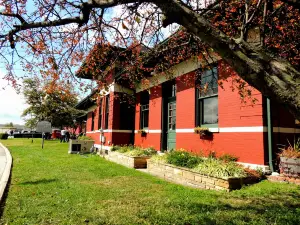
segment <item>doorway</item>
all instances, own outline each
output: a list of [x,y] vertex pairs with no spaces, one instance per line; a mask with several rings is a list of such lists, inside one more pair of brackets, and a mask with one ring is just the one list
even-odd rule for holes
[[162,113],[162,144],[161,149],[164,150],[168,150],[175,149],[176,147],[176,85],[175,81],[171,81],[164,83],[162,86],[163,90]]

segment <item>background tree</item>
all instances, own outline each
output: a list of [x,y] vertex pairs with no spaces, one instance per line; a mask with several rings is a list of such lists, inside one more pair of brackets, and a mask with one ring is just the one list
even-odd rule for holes
[[[199,41],[212,49],[247,82],[265,95],[286,105],[295,116],[300,118],[300,74],[297,69],[299,61],[299,16],[300,0],[243,0],[217,1],[199,0],[114,0],[25,0],[21,1],[13,0],[0,2],[3,10],[0,14],[1,42],[1,54],[6,62],[8,71],[6,79],[16,86],[15,76],[13,68],[16,62],[15,56],[30,73],[54,80],[59,80],[69,75],[74,71],[73,66],[77,66],[85,58],[86,54],[96,43],[105,46],[113,45],[127,49],[142,43],[148,46],[152,46],[161,41],[162,33],[160,28],[176,23],[182,26]],[[249,42],[249,34],[256,26],[259,30],[262,41],[260,45]],[[138,65],[142,58],[137,50],[135,59],[127,63],[128,70],[133,71],[134,65]],[[112,16],[112,7],[118,7],[120,13],[116,13]],[[283,45],[285,40],[293,40],[291,44]],[[117,59],[107,62],[112,67]],[[21,49],[26,49],[22,55]]]
[[14,127],[13,123],[11,122],[9,123],[5,124],[4,127],[11,127],[9,128]]
[[[52,83],[46,82],[45,84],[41,84],[38,79],[25,79],[24,84],[23,91],[26,102],[29,106],[28,108],[24,110],[22,115],[25,119],[27,127],[36,127],[37,122],[44,120],[49,121],[53,127],[72,126],[75,118],[85,113],[84,111],[78,110],[74,108],[77,102],[77,98],[76,94],[71,91],[71,86],[62,88],[58,85]],[[54,89],[56,90],[49,90]]]

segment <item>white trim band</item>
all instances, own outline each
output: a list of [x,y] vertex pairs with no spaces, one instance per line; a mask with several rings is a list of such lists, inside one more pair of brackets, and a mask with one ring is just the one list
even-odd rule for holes
[[[163,131],[159,130],[153,130],[145,129],[143,130],[147,133],[160,133]],[[135,130],[134,133],[138,133],[139,130]]]
[[252,169],[254,170],[261,169],[263,173],[267,173],[267,174],[271,172],[270,169],[270,167],[266,165],[255,164],[240,162],[236,162],[246,168]]
[[[194,128],[190,128],[188,129],[176,129],[176,133],[194,133]],[[219,132],[219,128],[208,128],[210,132],[216,133],[214,132]]]
[[[132,130],[119,130],[111,129],[110,129],[103,130],[103,133],[131,133],[134,131]],[[101,131],[99,130],[94,130],[96,131],[91,131],[85,132],[88,134],[97,133],[101,133]]]
[[110,151],[112,147],[113,146],[106,146],[102,145],[101,147],[101,144],[94,144],[94,147],[99,149],[108,150]]
[[[251,127],[226,127],[212,128],[208,128],[209,130],[210,131],[214,133],[249,133],[258,133],[267,132],[267,127],[265,126],[255,126]],[[293,128],[273,127],[273,132],[276,133],[289,133],[291,134],[300,133],[300,129],[294,128]],[[194,128],[188,128],[186,129],[176,129],[176,133],[194,133]],[[145,129],[146,133],[160,133],[163,131],[161,130],[151,130]],[[135,130],[134,133],[138,133],[138,130]]]
[[290,134],[300,133],[300,129],[295,128],[291,128],[277,127],[273,127],[273,132],[276,133],[292,133]]
[[227,127],[219,128],[219,132],[221,133],[222,131],[222,133],[229,132],[264,132],[265,130],[263,126],[258,126],[256,127]]

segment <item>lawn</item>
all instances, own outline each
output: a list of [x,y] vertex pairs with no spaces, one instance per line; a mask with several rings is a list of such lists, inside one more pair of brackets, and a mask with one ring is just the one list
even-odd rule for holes
[[0,224],[111,224],[296,224],[300,224],[300,186],[266,182],[246,187],[241,190],[228,193],[205,190],[198,190],[166,182],[150,175],[109,162],[95,155],[67,155],[68,144],[55,141],[46,141],[43,149],[41,149],[41,139],[35,139],[33,145],[30,139],[11,139],[0,141],[9,148],[13,157],[13,165],[11,181]]

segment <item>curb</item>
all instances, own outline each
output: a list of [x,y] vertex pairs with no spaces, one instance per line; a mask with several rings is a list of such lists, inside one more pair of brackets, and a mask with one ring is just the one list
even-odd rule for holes
[[0,201],[2,201],[2,198],[4,194],[6,187],[10,177],[11,168],[12,164],[12,157],[8,149],[1,143],[0,142],[0,147],[1,147],[5,150],[6,156],[6,165],[3,172],[2,176],[0,180]]

